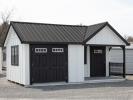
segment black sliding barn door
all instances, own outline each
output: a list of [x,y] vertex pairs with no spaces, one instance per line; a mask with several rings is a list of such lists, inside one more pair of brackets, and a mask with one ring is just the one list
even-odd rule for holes
[[30,56],[31,62],[30,60],[31,64],[30,62],[31,68],[31,83],[37,83],[50,82],[67,81],[68,77],[68,49],[67,45],[30,45],[30,54],[31,58]]

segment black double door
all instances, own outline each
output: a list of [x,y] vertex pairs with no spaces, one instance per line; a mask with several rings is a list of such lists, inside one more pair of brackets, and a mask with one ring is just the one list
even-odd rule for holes
[[101,77],[106,75],[106,67],[105,69],[106,63],[106,58],[105,53],[106,55],[105,48],[104,46],[90,46],[90,75],[93,77]]
[[37,83],[50,82],[67,81],[68,77],[68,49],[67,45],[30,45],[30,54],[31,58],[30,56],[31,61],[30,59],[31,73],[31,83]]

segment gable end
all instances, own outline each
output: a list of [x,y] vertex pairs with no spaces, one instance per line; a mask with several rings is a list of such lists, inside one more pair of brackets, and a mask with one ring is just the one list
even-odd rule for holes
[[89,37],[85,40],[84,39],[84,44],[85,44],[91,39],[99,32],[106,26],[107,26],[120,38],[126,45],[130,45],[131,44],[127,42],[115,29],[107,22],[103,25],[103,26],[96,31]]
[[126,45],[130,45],[131,44],[127,42],[116,30],[109,24],[106,25],[119,37],[123,42],[125,42]]
[[6,46],[8,42],[9,41],[11,36],[13,35],[11,34],[15,34],[15,38],[18,38],[20,42],[21,43],[22,43],[18,35],[12,26],[11,24],[10,27],[8,29],[5,40],[4,41],[4,46]]

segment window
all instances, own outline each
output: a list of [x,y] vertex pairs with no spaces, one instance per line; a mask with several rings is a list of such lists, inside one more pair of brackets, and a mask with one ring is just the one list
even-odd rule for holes
[[47,48],[35,48],[35,53],[47,53]]
[[62,48],[52,48],[52,52],[64,52],[64,49]]
[[11,65],[13,65],[18,66],[19,64],[19,46],[17,45],[15,46],[11,46]]
[[94,53],[98,53],[102,54],[102,50],[98,49],[100,50],[94,50]]

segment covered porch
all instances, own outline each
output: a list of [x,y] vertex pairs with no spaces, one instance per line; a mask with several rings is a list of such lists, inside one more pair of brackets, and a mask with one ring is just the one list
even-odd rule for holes
[[[125,46],[130,44],[113,28],[113,27],[108,24],[108,25],[103,28],[104,29],[99,30],[90,37],[92,38],[88,38],[85,42],[86,42],[84,45],[84,78],[97,77],[106,77],[108,78],[112,76],[119,76],[125,78],[125,73],[126,67],[125,60],[126,62],[125,55]],[[110,49],[114,47],[120,47],[122,50],[123,55],[123,59],[122,62],[111,62],[110,59]]]
[[[110,78],[108,77],[116,76],[120,78],[121,77],[125,78],[125,66],[126,68],[125,62],[126,58],[125,60],[125,45],[100,45],[89,44],[84,46],[84,62],[85,66],[84,71],[85,80],[88,79],[101,77],[105,77]],[[112,47],[118,47],[122,48],[123,54],[123,62],[119,63],[121,62],[110,62],[110,51]]]
[[[126,68],[125,62],[126,58],[125,60],[125,46],[123,45],[92,45],[88,44],[90,45],[85,45],[84,50],[84,62],[85,66],[84,71],[85,78],[84,76],[85,82],[88,79],[100,79],[104,77],[107,77],[104,79],[111,78],[111,77],[114,78],[125,78],[125,66]],[[112,47],[121,47],[123,52],[123,62],[119,63],[121,62],[110,62],[110,51]],[[116,77],[113,76],[118,76]]]

